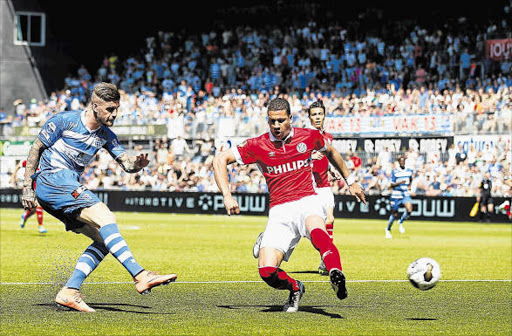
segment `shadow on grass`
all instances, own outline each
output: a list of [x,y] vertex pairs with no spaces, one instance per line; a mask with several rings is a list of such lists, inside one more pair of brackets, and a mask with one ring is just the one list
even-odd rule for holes
[[[122,312],[140,314],[158,314],[160,315],[165,314],[170,315],[174,313],[156,312],[147,311],[139,310],[127,310],[131,308],[137,309],[138,308],[147,309],[151,309],[154,307],[148,306],[138,305],[118,303],[87,303],[90,307],[98,311],[103,311],[101,310],[107,311]],[[44,304],[35,304],[35,306],[40,306],[56,308],[57,310],[64,311],[69,311],[74,312],[74,310],[60,307],[55,304],[50,304],[46,303]],[[127,307],[128,309],[122,309]]]
[[318,271],[311,270],[307,270],[305,271],[287,271],[287,273],[292,274],[318,274]]
[[[220,305],[216,307],[230,309],[256,308],[263,308],[260,312],[283,312],[283,305]],[[335,319],[342,319],[345,318],[338,314],[326,312],[322,307],[317,306],[313,306],[301,305],[298,312],[304,312],[322,315]]]
[[405,320],[420,321],[434,321],[438,319],[434,318],[405,318]]

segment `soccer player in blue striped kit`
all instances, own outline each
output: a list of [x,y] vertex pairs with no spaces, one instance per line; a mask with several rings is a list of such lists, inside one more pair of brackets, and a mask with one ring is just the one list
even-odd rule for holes
[[[141,294],[149,293],[153,287],[174,282],[177,278],[176,274],[160,275],[156,272],[147,271],[136,261],[127,243],[119,231],[114,214],[97,196],[80,183],[80,177],[86,165],[92,161],[98,151],[102,148],[106,149],[127,173],[136,173],[148,165],[147,154],[132,155],[128,154],[115,135],[110,129],[118,113],[120,94],[116,86],[109,83],[100,83],[94,87],[89,103],[84,111],[66,111],[55,114],[43,126],[28,155],[23,188],[22,204],[26,210],[36,207],[36,201],[49,213],[63,222],[66,226],[66,230],[85,235],[94,241],[79,258],[74,271],[65,286],[60,290],[55,299],[58,305],[82,312],[95,312],[83,300],[79,290],[86,277],[93,271],[109,252],[122,264],[132,277],[137,291]],[[36,180],[36,190],[32,188]]]
[[[390,186],[392,190],[390,198],[391,212],[385,232],[385,237],[388,239],[392,239],[391,228],[396,218],[398,219],[399,225],[399,232],[404,234],[405,230],[403,223],[410,215],[412,211],[412,204],[410,195],[410,191],[413,174],[412,169],[405,167],[405,158],[401,155],[398,159],[399,167],[393,169],[391,179],[391,184]],[[399,219],[399,209],[402,205],[405,207],[405,211]]]

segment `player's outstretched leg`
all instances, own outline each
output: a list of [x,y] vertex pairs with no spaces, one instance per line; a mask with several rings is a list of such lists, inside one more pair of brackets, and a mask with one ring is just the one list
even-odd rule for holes
[[109,252],[105,245],[99,242],[94,242],[89,246],[79,258],[72,274],[65,286],[58,293],[55,300],[58,305],[64,307],[83,312],[94,312],[95,310],[87,305],[83,300],[83,298],[79,291],[82,284],[87,277],[101,262]]
[[303,283],[290,277],[287,273],[278,267],[272,266],[264,266],[259,268],[259,273],[262,279],[270,286],[276,289],[283,290],[289,290],[290,294],[288,299],[283,308],[283,311],[288,312],[297,312],[299,308],[299,303],[305,291],[305,287]]
[[314,228],[310,233],[311,241],[313,245],[320,253],[328,271],[329,269],[329,274],[331,285],[337,296],[340,300],[345,299],[348,295],[345,283],[345,277],[342,270],[340,255],[338,250],[324,230],[320,228]]
[[120,233],[116,223],[111,223],[100,228],[99,232],[105,244],[109,251],[125,268],[133,277],[136,289],[141,294],[146,294],[150,292],[152,288],[162,285],[166,285],[175,281],[177,277],[175,274],[161,275],[155,272],[145,270],[134,258],[125,240]]

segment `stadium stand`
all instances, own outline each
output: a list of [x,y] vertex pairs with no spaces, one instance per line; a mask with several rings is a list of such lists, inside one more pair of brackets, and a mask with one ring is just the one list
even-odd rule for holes
[[[145,39],[146,47],[129,55],[106,54],[95,72],[81,66],[76,73],[67,75],[62,90],[52,92],[48,101],[13,102],[15,111],[13,120],[2,119],[4,135],[14,134],[17,127],[40,127],[53,113],[84,108],[92,86],[101,81],[112,82],[122,89],[121,110],[116,126],[164,125],[167,133],[138,143],[126,140],[130,149],[148,150],[152,157],[152,165],[138,174],[126,175],[106,153],[100,153],[84,174],[84,182],[91,189],[194,191],[217,191],[211,164],[215,152],[225,146],[224,139],[243,139],[266,131],[265,104],[273,97],[284,94],[292,106],[295,126],[307,127],[305,107],[315,100],[322,99],[330,117],[381,117],[385,116],[450,115],[450,136],[491,135],[496,138],[491,148],[478,148],[470,144],[463,148],[454,143],[444,152],[422,152],[415,148],[391,150],[386,161],[375,151],[369,152],[359,148],[341,151],[355,171],[365,182],[363,186],[368,194],[387,195],[394,159],[401,154],[407,155],[407,163],[415,172],[411,194],[431,196],[476,196],[484,172],[490,172],[494,181],[492,193],[497,196],[512,197],[511,186],[503,181],[511,175],[512,89],[512,60],[494,61],[485,57],[485,40],[512,36],[509,13],[505,13],[480,27],[461,20],[448,21],[440,30],[438,21],[424,27],[414,22],[387,20],[381,30],[362,32],[364,26],[355,31],[350,21],[344,25],[306,21],[295,26],[222,26],[194,34],[186,32],[160,32]],[[233,192],[266,192],[265,182],[256,167],[233,164],[230,173]],[[334,181],[332,190],[337,194],[349,193],[343,181]],[[11,185],[8,171],[2,173],[2,186],[19,187],[19,178]],[[466,159],[460,161],[456,154],[465,151]],[[185,146],[176,144],[177,137],[185,139]],[[359,135],[354,132],[340,136],[353,137]]]

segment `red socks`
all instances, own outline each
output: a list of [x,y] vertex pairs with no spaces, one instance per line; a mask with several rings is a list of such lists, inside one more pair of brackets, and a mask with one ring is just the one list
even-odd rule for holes
[[282,290],[287,289],[291,291],[298,291],[299,287],[295,279],[291,278],[286,272],[281,269],[277,267],[269,266],[259,267],[259,272],[262,279],[270,286],[274,288]]
[[333,228],[334,224],[332,223],[327,223],[326,226],[326,230],[331,240],[332,242],[333,240]]
[[31,216],[35,213],[30,210],[26,210],[24,214],[23,213],[23,218],[25,222],[30,216]]
[[41,207],[37,207],[36,209],[36,213],[39,226],[43,225],[43,209]]
[[315,228],[310,233],[312,245],[320,252],[323,261],[326,267],[329,272],[332,268],[336,268],[342,270],[340,255],[338,250],[327,233],[323,230],[319,228]]

